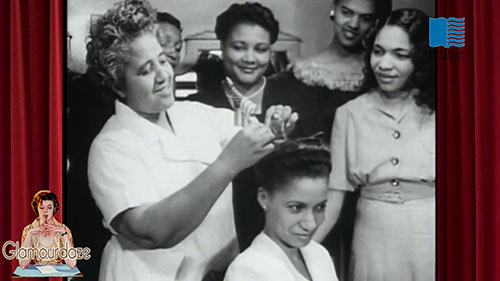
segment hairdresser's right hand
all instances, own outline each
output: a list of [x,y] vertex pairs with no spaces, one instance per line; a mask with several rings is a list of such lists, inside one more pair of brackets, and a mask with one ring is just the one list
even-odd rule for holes
[[274,149],[274,146],[272,142],[275,137],[268,126],[257,122],[252,122],[237,133],[226,146],[217,159],[220,162],[227,168],[231,170],[235,174],[251,166]]

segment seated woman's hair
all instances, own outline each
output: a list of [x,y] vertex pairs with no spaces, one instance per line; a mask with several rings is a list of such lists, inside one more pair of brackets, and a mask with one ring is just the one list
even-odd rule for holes
[[129,43],[141,35],[147,32],[155,32],[156,28],[155,12],[151,6],[147,1],[139,0],[125,0],[116,4],[92,24],[88,38],[86,61],[88,65],[88,70],[93,80],[97,85],[106,87],[110,89],[117,87],[121,84],[126,66],[128,62],[129,48]]
[[266,190],[272,192],[277,190],[297,179],[308,178],[320,178],[324,177],[328,178],[332,168],[331,163],[331,155],[329,150],[323,143],[321,139],[317,138],[305,138],[294,140],[288,140],[281,144],[277,145],[274,151],[262,158],[254,167],[258,178],[262,187]]
[[38,212],[38,206],[43,202],[41,201],[48,200],[53,201],[53,205],[54,209],[53,213],[55,214],[59,209],[60,208],[60,204],[55,193],[54,193],[49,190],[39,190],[34,196],[31,203],[32,209],[38,217],[39,213]]
[[[394,10],[386,21],[385,25],[394,25],[403,29],[409,36],[410,43],[413,44],[414,48],[411,54],[411,59],[414,66],[414,71],[405,84],[403,90],[414,88],[419,89],[419,93],[415,96],[416,101],[419,106],[427,107],[432,110],[435,110],[435,65],[433,59],[433,51],[429,46],[429,31],[428,26],[429,18],[423,11],[416,9],[405,8]],[[377,87],[377,82],[373,71],[370,65],[370,58],[374,45],[375,37],[383,26],[381,26],[367,37],[364,42],[367,49],[365,60],[365,66],[364,70],[365,78],[361,91],[366,92]]]
[[216,18],[215,32],[218,40],[225,41],[233,28],[238,24],[244,22],[257,24],[269,32],[271,45],[277,40],[279,31],[279,23],[275,18],[271,10],[259,3],[253,3],[247,2],[243,4],[233,4]]

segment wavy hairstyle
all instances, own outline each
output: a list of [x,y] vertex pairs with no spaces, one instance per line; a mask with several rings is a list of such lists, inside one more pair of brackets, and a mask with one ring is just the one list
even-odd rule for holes
[[130,43],[135,39],[144,33],[151,32],[158,36],[156,26],[155,12],[149,3],[144,0],[126,0],[116,4],[103,15],[98,18],[96,22],[92,23],[88,37],[86,61],[88,65],[88,70],[93,81],[98,85],[111,89],[115,88],[119,89],[124,75],[124,71],[129,61]]
[[38,211],[38,207],[44,200],[48,200],[53,201],[54,210],[53,214],[56,214],[60,207],[60,204],[57,197],[55,193],[54,193],[49,190],[39,190],[34,196],[32,200],[31,205],[32,209],[37,216],[39,215]]
[[260,26],[269,32],[271,45],[277,40],[279,32],[279,23],[275,18],[271,10],[259,3],[253,3],[247,2],[243,4],[233,4],[216,18],[215,32],[218,40],[225,41],[233,28],[238,24],[243,22],[254,23]]
[[262,186],[266,191],[273,192],[282,188],[287,184],[294,180],[304,178],[328,178],[332,168],[330,151],[320,138],[314,137],[315,138],[311,138],[294,139],[288,140],[281,144],[277,145],[275,150],[260,160],[254,167],[258,178]]
[[428,16],[422,11],[417,9],[404,8],[393,11],[383,26],[380,27],[365,38],[364,44],[367,49],[365,57],[365,66],[363,71],[365,76],[363,84],[361,88],[361,92],[367,92],[372,90],[377,87],[377,82],[373,71],[370,64],[370,60],[373,49],[376,36],[383,27],[387,25],[394,25],[403,29],[409,36],[410,42],[414,47],[411,53],[411,59],[414,66],[414,70],[403,87],[403,91],[414,88],[420,91],[414,96],[417,105],[435,110],[436,106],[435,97],[435,66],[433,58],[433,51],[429,46]]

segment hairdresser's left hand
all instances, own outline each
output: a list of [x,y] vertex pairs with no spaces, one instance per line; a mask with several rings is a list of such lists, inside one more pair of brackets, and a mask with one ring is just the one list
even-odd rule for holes
[[271,130],[276,137],[276,139],[285,139],[293,130],[299,118],[298,114],[296,112],[292,112],[291,106],[275,105],[268,108],[266,112],[265,123],[267,125],[271,128]]

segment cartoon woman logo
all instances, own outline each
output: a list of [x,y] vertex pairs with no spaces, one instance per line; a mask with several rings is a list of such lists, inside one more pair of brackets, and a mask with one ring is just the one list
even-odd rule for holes
[[[63,257],[57,253],[58,249],[67,248],[73,248],[73,239],[69,228],[56,220],[54,216],[60,208],[60,204],[55,193],[48,190],[40,190],[34,196],[31,203],[33,210],[38,217],[30,224],[23,229],[21,248],[32,248],[37,249],[37,255],[33,256],[29,256],[23,259],[19,258],[21,268],[25,269],[33,260],[35,264],[54,265],[65,263],[73,269],[76,265],[76,258],[72,258],[67,256]],[[46,254],[41,254],[45,252]]]

